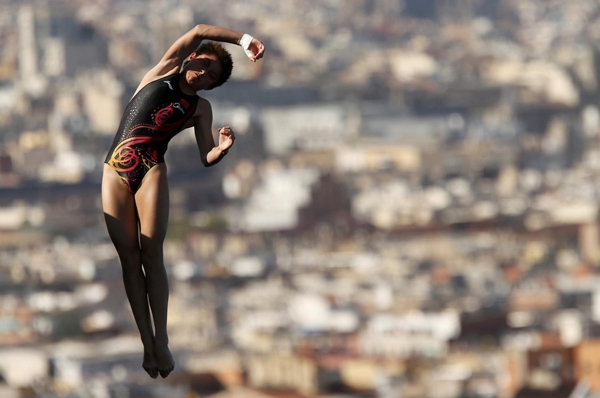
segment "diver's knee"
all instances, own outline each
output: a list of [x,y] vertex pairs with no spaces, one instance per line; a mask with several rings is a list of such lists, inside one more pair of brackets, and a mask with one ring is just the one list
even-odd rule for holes
[[141,266],[141,255],[139,247],[130,247],[126,248],[122,247],[117,249],[117,253],[122,266],[122,267],[127,269],[139,267]]
[[156,243],[148,242],[143,244],[141,248],[141,259],[143,264],[145,265],[162,264],[163,260],[163,252],[161,243]]

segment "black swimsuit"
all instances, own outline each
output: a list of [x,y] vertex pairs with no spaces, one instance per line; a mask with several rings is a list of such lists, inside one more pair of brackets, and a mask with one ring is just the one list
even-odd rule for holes
[[175,74],[154,81],[146,85],[131,99],[126,108],[117,133],[105,161],[111,167],[117,172],[131,193],[135,194],[139,188],[144,177],[151,168],[157,164],[164,163],[164,156],[170,139],[182,130],[185,125],[195,113],[199,97],[183,93],[179,86],[179,74]]

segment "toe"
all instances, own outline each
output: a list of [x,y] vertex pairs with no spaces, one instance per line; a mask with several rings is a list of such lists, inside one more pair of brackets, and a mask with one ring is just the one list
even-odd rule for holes
[[153,368],[147,369],[149,368],[144,368],[144,370],[148,373],[151,378],[155,379],[159,376],[158,375],[159,372],[157,368]]
[[162,370],[159,371],[162,378],[166,378],[173,370],[174,369],[172,366],[171,368]]

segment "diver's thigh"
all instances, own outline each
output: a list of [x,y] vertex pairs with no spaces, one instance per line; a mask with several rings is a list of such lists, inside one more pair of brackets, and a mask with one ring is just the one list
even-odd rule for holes
[[135,203],[137,208],[140,224],[140,231],[142,242],[146,239],[150,239],[155,244],[162,244],[165,237],[168,223],[169,209],[169,196],[166,165],[164,163],[160,163],[149,170],[135,196]]
[[102,183],[102,203],[105,220],[110,237],[118,250],[122,248],[139,246],[137,243],[137,216],[134,197],[129,191],[116,172],[109,165],[104,165],[104,171]]

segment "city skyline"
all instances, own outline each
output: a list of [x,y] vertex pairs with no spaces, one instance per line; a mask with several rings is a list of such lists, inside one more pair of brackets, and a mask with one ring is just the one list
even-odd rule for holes
[[[11,397],[285,397],[547,397],[600,396],[600,376],[598,372],[600,229],[598,214],[600,155],[599,63],[600,5],[592,1],[475,0],[229,1],[10,1],[0,4],[0,183],[0,395]],[[229,45],[235,64],[231,81],[206,95],[213,105],[214,126],[231,125],[239,138],[226,159],[214,168],[203,168],[191,131],[174,138],[167,153],[172,211],[164,255],[170,279],[169,332],[177,366],[167,382],[149,381],[141,368],[142,351],[122,284],[119,263],[105,231],[99,198],[101,166],[124,109],[145,71],[155,63],[175,39],[200,22],[251,33],[265,42],[267,51],[261,63],[249,63],[241,49]]]

